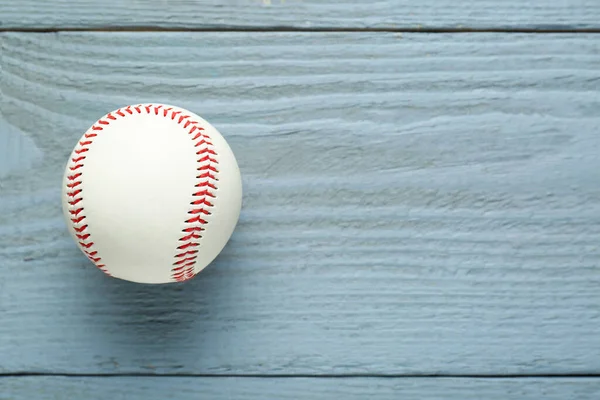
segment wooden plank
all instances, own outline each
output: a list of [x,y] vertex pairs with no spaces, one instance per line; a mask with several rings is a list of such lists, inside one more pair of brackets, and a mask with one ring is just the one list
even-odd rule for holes
[[107,0],[100,2],[93,0],[49,0],[45,1],[27,0],[17,2],[10,0],[0,0],[1,17],[0,28],[38,28],[144,26],[182,28],[282,27],[311,28],[325,27],[388,28],[435,28],[440,29],[468,27],[474,28],[569,29],[600,28],[600,3],[594,0],[533,0],[525,2],[520,0],[483,0],[464,2],[448,0],[425,0],[417,2],[410,0],[380,0],[374,1],[352,0],[241,0],[224,2],[219,0],[172,1],[154,0]]
[[[336,374],[340,373],[437,374],[597,373],[600,369],[600,250],[599,127],[600,43],[594,35],[532,35],[256,34],[113,34],[3,34],[2,118],[30,137],[44,155],[43,165],[3,177],[0,205],[0,372],[43,371],[82,373]],[[106,111],[133,102],[168,102],[196,111],[220,129],[236,152],[244,178],[245,196],[240,225],[222,256],[191,283],[173,286],[144,286],[108,279],[90,265],[68,237],[60,211],[59,191],[64,162],[81,132]]]
[[[0,114],[0,178],[5,176],[15,169],[30,168],[35,160],[39,160],[42,155],[31,140],[5,121]],[[0,95],[0,102],[4,97]]]
[[600,380],[596,378],[569,378],[557,379],[541,378],[519,379],[502,379],[440,378],[436,379],[358,378],[329,379],[299,378],[286,379],[266,378],[201,378],[179,377],[104,377],[100,378],[62,377],[22,377],[18,378],[0,378],[5,398],[0,392],[0,399],[15,400],[27,399],[46,400],[61,398],[84,398],[90,400],[123,400],[176,398],[180,400],[195,400],[199,398],[252,400],[277,399],[311,400],[318,399],[343,398],[349,400],[371,398],[395,400],[399,398],[410,400],[485,398],[485,399],[552,400],[576,399],[581,400],[596,400],[600,394]]

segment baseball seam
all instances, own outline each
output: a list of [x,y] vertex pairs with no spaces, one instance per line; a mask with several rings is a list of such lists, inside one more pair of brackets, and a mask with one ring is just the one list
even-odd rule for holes
[[208,223],[206,216],[211,214],[210,210],[214,207],[213,200],[216,196],[218,177],[218,165],[217,154],[209,134],[205,133],[199,122],[192,120],[190,115],[185,115],[171,107],[155,106],[150,104],[124,107],[110,113],[96,122],[77,144],[70,159],[66,184],[70,218],[80,248],[89,259],[101,270],[106,274],[110,276],[109,268],[104,264],[94,245],[86,220],[85,208],[81,203],[84,197],[82,188],[86,155],[94,141],[104,128],[117,119],[126,117],[135,113],[140,114],[144,112],[158,116],[169,117],[186,130],[196,148],[197,168],[196,182],[192,196],[191,206],[188,212],[189,217],[185,221],[186,227],[182,231],[182,235],[179,239],[174,261],[171,269],[171,278],[175,281],[181,282],[191,279],[196,274],[195,267],[201,239]]

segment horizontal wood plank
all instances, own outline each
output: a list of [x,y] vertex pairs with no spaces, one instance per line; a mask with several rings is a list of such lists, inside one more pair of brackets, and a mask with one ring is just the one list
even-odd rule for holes
[[600,394],[600,378],[573,378],[559,379],[541,378],[519,379],[493,379],[447,378],[430,379],[364,378],[325,379],[297,378],[288,379],[258,378],[200,378],[178,377],[110,377],[92,378],[70,377],[20,377],[16,378],[0,378],[4,393],[0,393],[0,399],[13,400],[29,399],[44,400],[63,398],[84,398],[88,400],[137,400],[175,398],[179,400],[195,400],[199,398],[252,400],[281,399],[308,400],[342,398],[349,400],[371,398],[395,400],[399,398],[409,400],[466,399],[483,398],[491,400],[562,400],[567,399],[596,400]]
[[0,0],[0,28],[89,28],[125,26],[132,27],[158,27],[181,28],[283,27],[310,28],[326,27],[385,28],[422,28],[453,29],[465,27],[478,28],[578,29],[600,28],[600,2],[593,0],[533,0],[525,2],[520,0],[484,0],[461,2],[449,0],[424,0],[419,2],[407,0],[244,0],[229,1],[213,0],[178,0],[174,1],[152,0],[107,0],[100,2],[93,0],[26,0],[22,1]]
[[[29,169],[14,169],[0,181],[0,372],[37,371],[84,373],[336,374],[341,373],[448,374],[596,373],[600,371],[600,186],[600,95],[600,43],[594,35],[531,35],[259,34],[38,34],[2,34],[2,115],[7,124],[27,136],[44,155]],[[176,104],[199,113],[222,131],[237,155],[244,179],[244,205],[239,228],[218,260],[193,281],[183,285],[143,286],[106,278],[83,257],[68,236],[60,210],[60,183],[65,161],[79,136],[100,116],[116,107],[145,101]]]
[[[0,153],[3,157],[0,157],[0,178],[6,176],[12,171],[17,169],[30,168],[36,160],[39,160],[42,156],[41,152],[36,147],[32,140],[19,131],[13,126],[7,123],[0,114]],[[0,102],[5,100],[0,92]],[[0,185],[0,190],[3,188]]]

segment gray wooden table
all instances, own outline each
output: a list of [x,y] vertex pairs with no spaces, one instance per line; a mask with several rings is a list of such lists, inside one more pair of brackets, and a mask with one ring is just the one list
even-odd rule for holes
[[[247,0],[232,1],[0,0],[0,399],[352,399],[600,399],[600,14],[597,0],[469,1]],[[220,258],[189,283],[164,286],[139,285],[105,277],[84,258],[69,237],[61,215],[60,186],[64,164],[77,138],[100,116],[116,107],[139,102],[165,102],[191,109],[213,123],[229,141],[238,158],[244,180],[244,204],[239,226]]]

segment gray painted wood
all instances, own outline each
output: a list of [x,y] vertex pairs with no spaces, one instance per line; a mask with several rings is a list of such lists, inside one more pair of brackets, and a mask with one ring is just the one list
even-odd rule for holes
[[[0,177],[4,177],[14,170],[24,168],[30,168],[35,160],[40,160],[42,156],[41,152],[36,147],[31,139],[25,136],[5,121],[0,114]],[[4,98],[0,96],[0,102]]]
[[[473,374],[592,373],[600,372],[600,185],[600,94],[600,43],[594,35],[273,34],[3,34],[1,114],[6,122],[31,139],[43,154],[43,163],[26,170],[15,170],[0,180],[0,372],[43,371],[71,373],[342,374],[355,373],[417,374],[424,373]],[[81,133],[103,113],[131,102],[169,102],[195,111],[213,123],[229,141],[238,158],[244,178],[244,206],[239,227],[219,259],[187,285],[143,286],[106,278],[83,257],[68,236],[60,211],[60,185],[64,162]]]
[[596,400],[600,394],[600,380],[588,378],[550,379],[533,378],[527,379],[417,379],[370,378],[315,379],[301,378],[282,379],[246,378],[124,377],[98,378],[23,377],[0,379],[5,391],[4,398],[0,392],[1,400],[28,400],[32,398],[39,400],[61,399],[112,400],[135,400],[175,398],[179,400],[195,400],[199,398],[252,400],[275,399],[313,400],[318,399],[345,398],[349,400],[371,398],[395,400],[399,398],[408,400],[461,399],[481,398],[511,400],[565,400]]
[[595,0],[501,0],[456,1],[448,0],[379,0],[373,1],[351,0],[240,0],[223,2],[219,0],[179,0],[175,1],[153,0],[105,0],[100,2],[95,0],[24,0],[17,2],[10,0],[0,0],[1,17],[0,22],[2,28],[42,28],[143,26],[187,28],[210,27],[267,27],[282,26],[306,28],[329,27],[441,28],[473,27],[478,28],[525,28],[554,29],[600,28],[600,3]]

